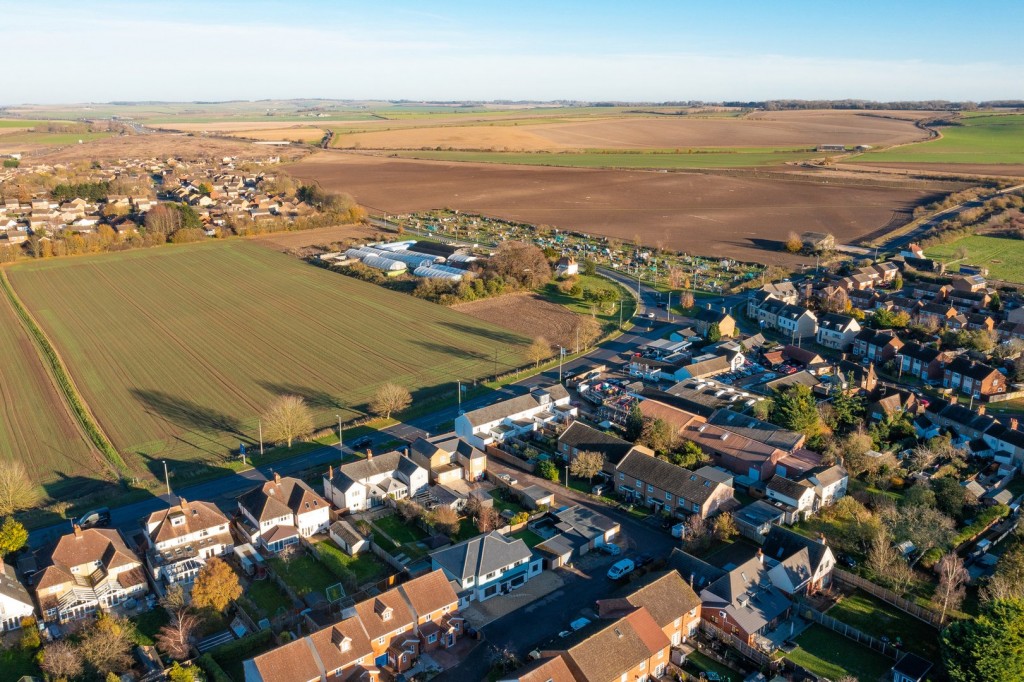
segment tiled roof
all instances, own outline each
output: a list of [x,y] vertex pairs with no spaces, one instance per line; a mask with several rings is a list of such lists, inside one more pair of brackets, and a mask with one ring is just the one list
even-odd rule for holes
[[475,537],[452,546],[433,552],[430,556],[433,561],[450,575],[463,579],[470,577],[480,577],[510,565],[520,560],[529,561],[532,553],[522,539],[509,538],[496,531]]
[[639,453],[629,453],[618,466],[617,470],[645,483],[653,485],[691,503],[703,504],[717,492],[724,484],[703,477],[687,469],[654,457]]

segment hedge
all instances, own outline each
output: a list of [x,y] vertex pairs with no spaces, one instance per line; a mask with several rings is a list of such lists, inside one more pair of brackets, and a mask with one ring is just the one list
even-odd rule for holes
[[88,435],[94,445],[117,471],[125,474],[129,468],[90,414],[54,347],[17,296],[5,272],[0,271],[0,283],[19,316],[31,334],[50,367],[52,373],[79,423]]
[[207,654],[214,657],[236,657],[239,653],[243,654],[255,649],[263,647],[271,641],[273,637],[273,632],[269,629],[259,631],[236,640],[219,646],[209,651]]
[[207,678],[207,682],[233,682],[230,677],[208,652],[196,659],[196,663],[206,674]]
[[1010,510],[1006,505],[998,504],[987,508],[978,513],[973,523],[961,530],[954,538],[954,547],[958,547],[962,544],[976,537],[986,530],[988,527],[997,521],[1008,516]]

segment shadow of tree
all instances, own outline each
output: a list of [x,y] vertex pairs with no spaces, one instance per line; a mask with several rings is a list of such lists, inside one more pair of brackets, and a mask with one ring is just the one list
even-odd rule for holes
[[483,338],[507,345],[518,345],[523,343],[523,338],[514,332],[494,329],[488,329],[458,322],[443,322],[444,325],[463,334],[471,335]]
[[281,396],[290,395],[301,397],[312,408],[336,409],[345,408],[345,403],[335,396],[321,390],[310,387],[286,383],[278,383],[266,381],[258,381],[259,385],[270,393]]
[[425,349],[433,352],[460,359],[471,360],[485,360],[494,357],[482,352],[469,350],[432,342],[416,340],[412,342]]
[[232,416],[214,409],[200,405],[186,398],[159,391],[144,389],[131,389],[132,394],[150,411],[159,415],[168,420],[186,428],[229,433],[244,438],[240,421]]

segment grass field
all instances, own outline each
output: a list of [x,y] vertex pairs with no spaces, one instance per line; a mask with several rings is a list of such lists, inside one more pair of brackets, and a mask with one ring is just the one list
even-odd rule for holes
[[35,481],[45,485],[49,494],[58,496],[65,489],[79,485],[81,475],[90,474],[94,476],[105,470],[102,461],[80,429],[65,403],[62,395],[50,377],[29,333],[25,328],[6,295],[0,292],[0,372],[0,461],[21,460]]
[[813,625],[796,639],[799,647],[785,656],[790,660],[817,675],[836,680],[848,674],[864,682],[872,682],[882,679],[894,662],[828,629],[818,625]]
[[[957,252],[962,248],[966,250],[966,258],[961,262],[988,267],[990,278],[1011,282],[1024,283],[1024,240],[997,237],[979,236],[969,236],[950,243],[933,246],[926,249],[926,256],[943,261],[951,261],[957,258]],[[951,264],[949,269],[955,271],[957,263]]]
[[967,164],[1024,164],[1024,114],[993,114],[968,116],[960,120],[961,126],[939,126],[942,138],[864,154],[852,160],[865,163],[882,162],[960,163]]
[[755,149],[738,151],[732,150],[701,150],[695,153],[630,153],[612,152],[552,153],[521,153],[454,151],[400,151],[395,153],[400,157],[428,160],[551,166],[579,168],[670,169],[712,167],[726,168],[777,165],[822,156],[814,151]]
[[106,132],[60,133],[25,131],[21,131],[1,136],[0,143],[9,148],[20,144],[29,145],[46,145],[59,146],[76,144],[80,141],[85,143],[111,137],[114,133]]
[[[249,242],[236,241],[161,248],[22,264],[9,269],[12,284],[62,356],[90,409],[130,466],[136,471],[163,474],[159,459],[169,458],[178,481],[229,462],[240,441],[252,444],[257,440],[257,416],[279,394],[304,396],[321,427],[358,416],[378,385],[390,380],[407,386],[420,401],[439,387],[508,370],[523,363],[524,338],[443,307],[307,265],[298,259]],[[44,406],[36,420],[43,424],[47,413]],[[201,462],[193,469],[184,462]]]
[[854,627],[875,638],[888,637],[893,643],[899,638],[907,649],[934,661],[939,660],[938,632],[921,621],[865,593],[857,592],[844,598],[827,612],[828,615]]

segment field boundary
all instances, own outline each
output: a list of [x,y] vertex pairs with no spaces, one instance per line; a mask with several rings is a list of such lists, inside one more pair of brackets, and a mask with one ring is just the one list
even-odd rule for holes
[[0,270],[0,283],[8,299],[33,338],[37,347],[49,366],[51,375],[56,381],[67,403],[79,424],[91,441],[111,466],[115,473],[122,474],[128,472],[128,467],[98,424],[80,394],[56,349],[21,301],[10,282],[5,270]]

